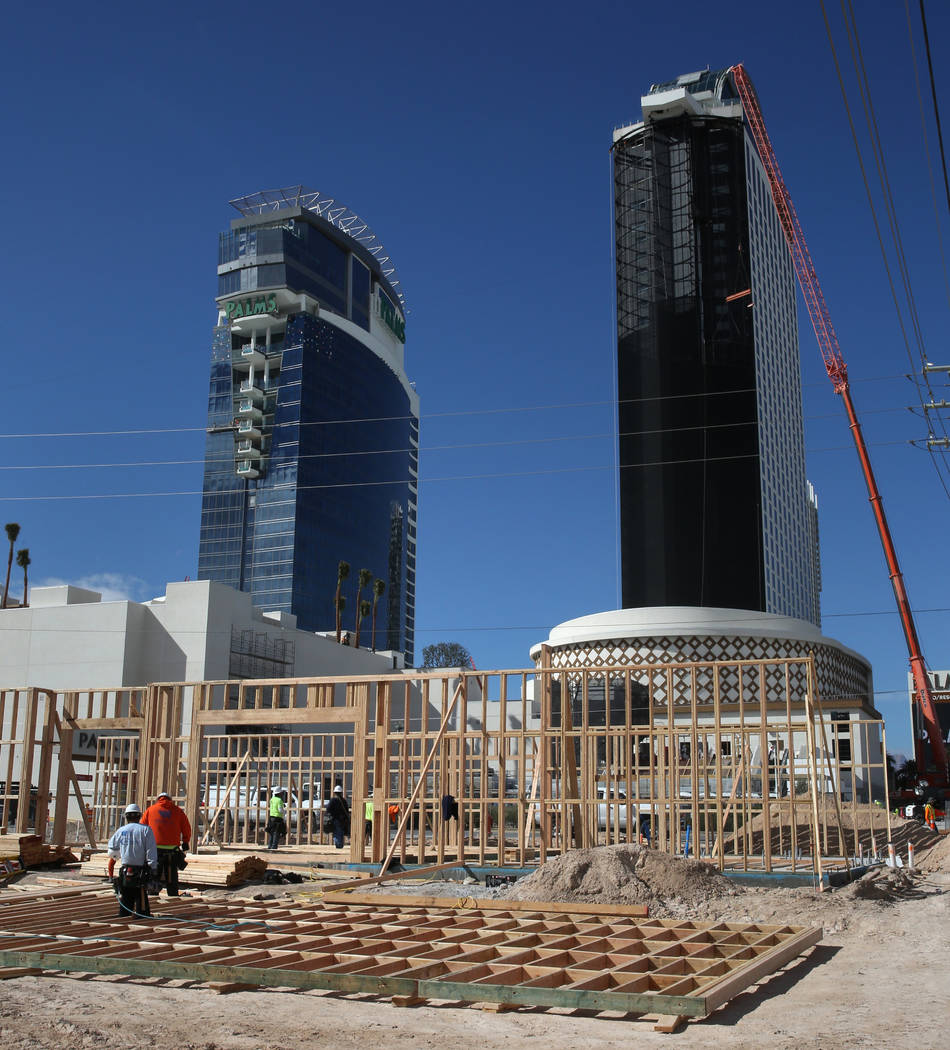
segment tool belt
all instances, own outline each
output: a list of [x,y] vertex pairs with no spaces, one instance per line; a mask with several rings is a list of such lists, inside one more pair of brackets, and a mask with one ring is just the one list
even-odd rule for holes
[[151,870],[146,866],[138,866],[124,865],[119,869],[118,878],[118,883],[120,887],[136,888],[146,886],[150,880],[151,876]]

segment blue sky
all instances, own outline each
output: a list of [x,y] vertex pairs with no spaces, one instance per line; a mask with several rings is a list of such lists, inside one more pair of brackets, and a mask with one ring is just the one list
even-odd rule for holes
[[[639,96],[653,83],[688,71],[744,62],[753,79],[842,343],[929,664],[950,667],[945,559],[948,501],[928,454],[907,444],[926,435],[925,423],[907,410],[917,396],[866,200],[818,1],[794,6],[620,3],[333,6],[287,3],[274,10],[243,2],[171,3],[156,9],[106,3],[84,10],[59,2],[22,9],[6,27],[5,72],[15,94],[3,119],[6,249],[2,256],[6,349],[0,451],[0,500],[0,520],[20,522],[35,581],[70,580],[140,599],[163,593],[165,581],[195,576],[217,234],[232,218],[227,200],[256,190],[300,183],[338,197],[372,224],[398,267],[410,308],[406,356],[422,402],[417,648],[438,640],[461,640],[482,668],[526,667],[529,647],[560,621],[618,605],[612,390],[614,354],[609,155],[611,129],[639,117]],[[839,398],[832,391],[806,318],[801,331],[808,471],[820,498],[826,632],[870,657],[892,750],[908,750],[905,649],[880,548]],[[904,5],[879,2],[858,4],[862,44],[925,346],[932,360],[950,363],[946,344],[948,296],[925,160]],[[941,102],[947,105],[950,10],[931,2],[927,11]],[[847,42],[837,8],[828,3],[836,46],[860,118]]]

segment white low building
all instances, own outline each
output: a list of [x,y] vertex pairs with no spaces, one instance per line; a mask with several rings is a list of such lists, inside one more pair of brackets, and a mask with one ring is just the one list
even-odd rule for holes
[[376,675],[400,671],[403,663],[402,653],[376,652],[337,644],[334,637],[297,630],[295,617],[284,613],[268,613],[252,606],[250,594],[208,581],[168,583],[165,595],[143,603],[127,600],[103,602],[99,593],[69,585],[33,588],[29,606],[0,611],[0,689],[32,686],[62,690],[141,686],[156,682],[186,682],[344,675]]

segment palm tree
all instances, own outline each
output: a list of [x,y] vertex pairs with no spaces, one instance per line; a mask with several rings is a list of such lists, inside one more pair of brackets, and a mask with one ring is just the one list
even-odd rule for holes
[[373,592],[374,596],[372,606],[372,634],[371,645],[374,652],[376,648],[375,642],[376,632],[376,615],[378,602],[385,590],[385,582],[381,579],[377,578],[374,582],[373,587]]
[[20,532],[20,524],[10,522],[5,525],[6,534],[10,545],[9,549],[6,579],[0,608],[6,608],[12,564],[14,555],[14,544]]
[[346,604],[346,600],[345,596],[341,595],[337,598],[336,612],[337,626],[337,638],[338,644],[341,640],[342,626],[342,614],[345,609]]
[[360,635],[362,620],[371,613],[371,603],[365,599],[360,602],[358,615],[357,619],[355,641],[355,647],[359,648],[360,642]]
[[368,584],[373,575],[369,569],[361,568],[358,574],[358,588],[356,598],[357,636],[359,635],[359,622],[361,606],[361,599],[362,591]]
[[22,606],[27,607],[28,581],[28,567],[31,563],[29,555],[29,549],[24,548],[17,551],[16,560],[17,565],[23,569],[24,585]]
[[342,624],[341,615],[343,607],[341,604],[341,589],[343,580],[349,575],[350,567],[349,563],[341,560],[338,565],[338,579],[335,598],[336,622],[336,640],[338,644],[341,640],[341,634]]

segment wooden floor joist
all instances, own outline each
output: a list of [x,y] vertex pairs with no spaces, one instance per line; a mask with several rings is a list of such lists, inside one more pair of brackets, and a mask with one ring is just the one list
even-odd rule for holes
[[740,923],[705,923],[644,918],[615,911],[552,910],[543,903],[492,901],[470,910],[439,904],[340,899],[307,905],[296,902],[213,902],[191,899],[153,901],[153,918],[115,917],[115,901],[92,893],[53,902],[0,901],[0,966],[199,981],[237,990],[247,985],[381,994],[406,1004],[433,999],[518,1006],[576,1008],[680,1018],[701,1018],[820,941],[822,930]]

